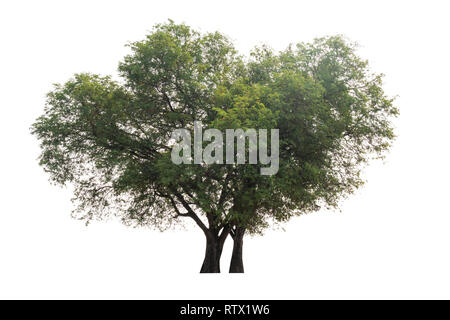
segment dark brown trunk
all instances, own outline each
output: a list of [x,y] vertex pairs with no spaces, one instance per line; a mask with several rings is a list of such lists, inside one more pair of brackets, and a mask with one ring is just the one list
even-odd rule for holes
[[207,240],[205,253],[205,257],[201,268],[200,273],[220,273],[220,259],[222,252],[223,246],[223,242],[221,243],[217,237],[211,236],[207,236]]
[[242,256],[243,252],[243,238],[245,233],[245,229],[241,228],[236,228],[234,232],[233,241],[234,241],[232,254],[229,272],[232,273],[244,273],[244,269]]

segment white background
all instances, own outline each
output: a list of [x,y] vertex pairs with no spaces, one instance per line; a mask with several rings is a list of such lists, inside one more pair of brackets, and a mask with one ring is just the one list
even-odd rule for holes
[[[449,76],[448,1],[200,1],[79,1],[1,1],[0,8],[0,137],[1,141],[0,180],[0,298],[102,298],[203,299],[225,298],[241,299],[360,298],[450,298],[450,218],[448,204],[450,174],[448,170]],[[128,42],[142,39],[155,23],[165,22],[169,18],[205,31],[221,31],[233,39],[241,53],[247,53],[254,45],[266,43],[276,49],[283,49],[291,42],[308,41],[318,36],[343,34],[361,44],[360,54],[369,60],[374,71],[386,73],[386,92],[399,96],[396,102],[402,114],[396,123],[398,138],[385,162],[373,163],[366,172],[367,185],[343,203],[341,212],[324,211],[293,219],[281,230],[269,230],[264,237],[247,238],[244,249],[245,275],[227,275],[231,241],[227,242],[222,262],[223,273],[219,275],[198,275],[204,252],[204,239],[199,229],[191,224],[184,230],[164,232],[127,228],[117,222],[95,223],[88,227],[69,217],[72,207],[70,190],[51,186],[36,160],[39,153],[38,143],[29,133],[30,124],[43,112],[45,96],[54,82],[63,82],[77,71],[116,75],[117,62],[129,51],[123,46]]]

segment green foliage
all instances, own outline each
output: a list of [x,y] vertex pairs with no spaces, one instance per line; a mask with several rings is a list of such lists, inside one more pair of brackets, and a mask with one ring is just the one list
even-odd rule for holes
[[[131,52],[119,65],[119,72],[123,81],[119,83],[98,75],[78,74],[63,85],[58,85],[49,93],[44,114],[33,123],[32,132],[41,141],[40,163],[56,184],[74,184],[78,211],[83,219],[104,218],[112,214],[119,215],[125,223],[152,226],[164,229],[185,216],[193,218],[202,229],[217,233],[224,228],[243,227],[253,234],[261,232],[272,222],[283,222],[296,215],[316,210],[323,206],[335,207],[343,197],[351,193],[362,184],[360,172],[369,159],[383,156],[395,136],[390,120],[399,113],[383,92],[381,75],[370,73],[367,62],[357,57],[355,46],[339,36],[321,38],[309,43],[301,43],[277,54],[268,47],[256,48],[247,60],[239,56],[230,41],[218,32],[201,34],[184,25],[170,23],[157,25],[144,40],[130,44]],[[172,131],[177,128],[192,129],[194,120],[201,120],[206,127],[224,130],[230,128],[280,129],[280,170],[273,176],[260,176],[260,165],[176,165],[171,162],[169,141]]]

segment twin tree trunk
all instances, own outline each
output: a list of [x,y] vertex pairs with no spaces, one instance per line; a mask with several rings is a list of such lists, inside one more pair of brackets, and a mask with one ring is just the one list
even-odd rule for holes
[[[223,249],[224,241],[225,239],[221,240],[217,237],[212,235],[206,235],[206,244],[205,257],[201,269],[200,273],[220,273],[220,260]],[[242,256],[243,238],[245,233],[245,229],[236,228],[232,237],[234,242],[229,272],[232,273],[243,273],[244,271]]]
[[221,243],[217,237],[210,235],[206,235],[207,241],[206,246],[205,257],[201,269],[200,273],[220,273],[220,259],[223,247],[224,242]]
[[234,241],[232,254],[229,272],[232,273],[244,273],[244,269],[242,257],[243,249],[243,238],[245,233],[245,229],[241,228],[236,228],[236,229],[233,236],[233,241]]

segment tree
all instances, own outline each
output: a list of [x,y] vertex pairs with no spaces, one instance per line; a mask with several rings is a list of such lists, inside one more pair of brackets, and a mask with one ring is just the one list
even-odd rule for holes
[[[144,40],[130,44],[131,52],[119,65],[120,82],[94,74],[77,74],[63,85],[58,85],[49,93],[44,114],[32,125],[32,132],[40,140],[42,151],[39,161],[54,183],[74,185],[75,216],[88,221],[116,215],[127,225],[158,227],[162,231],[187,218],[193,220],[206,236],[206,250],[201,272],[220,272],[220,258],[225,240],[230,235],[234,242],[230,272],[243,272],[242,252],[244,234],[260,234],[273,223],[282,223],[297,215],[318,210],[322,207],[337,207],[340,199],[350,194],[363,183],[359,173],[370,159],[383,156],[394,137],[391,118],[399,113],[382,89],[381,75],[371,74],[366,63],[355,54],[355,46],[339,36],[318,39],[309,44],[299,44],[277,53],[267,47],[256,48],[247,59],[239,55],[228,38],[217,32],[202,34],[185,25],[170,22],[157,25]],[[228,129],[279,129],[279,171],[273,175],[261,175],[265,164],[176,164],[171,161],[172,133],[177,129],[194,130],[194,121],[201,121],[205,129],[214,128],[224,132]],[[246,144],[246,157],[251,152]]]

